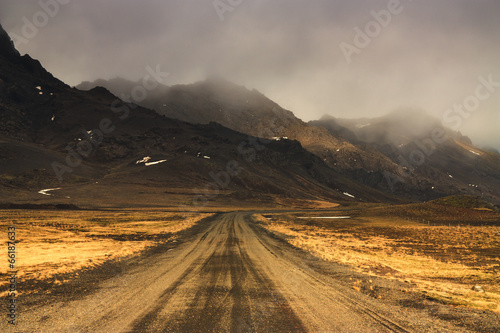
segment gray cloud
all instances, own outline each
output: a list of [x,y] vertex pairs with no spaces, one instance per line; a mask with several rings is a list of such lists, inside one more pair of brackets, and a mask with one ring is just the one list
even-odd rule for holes
[[[390,23],[348,62],[338,45],[343,42],[354,45],[355,27],[364,29],[366,24],[374,19],[369,12],[387,9],[389,1],[354,1],[244,0],[231,11],[225,12],[221,23],[211,0],[144,1],[74,0],[60,7],[59,11],[28,43],[16,45],[22,53],[27,53],[40,60],[49,71],[69,84],[75,85],[82,81],[120,76],[134,80],[144,75],[146,66],[161,65],[162,70],[170,72],[170,84],[194,82],[214,73],[251,88],[255,88],[305,120],[318,118],[326,113],[340,117],[357,117],[382,115],[398,108],[420,108],[441,118],[445,110],[472,94],[478,83],[477,77],[492,74],[495,81],[500,81],[500,21],[497,17],[500,12],[500,1],[468,0],[419,1],[401,0],[401,12],[392,16]],[[500,149],[500,88],[462,122],[460,129],[480,145],[489,144]],[[37,1],[0,1],[0,21],[9,33],[21,34],[24,17],[31,19],[40,8]]]

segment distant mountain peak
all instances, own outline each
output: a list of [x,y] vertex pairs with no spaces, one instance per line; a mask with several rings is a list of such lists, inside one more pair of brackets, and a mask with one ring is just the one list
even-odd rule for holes
[[225,83],[234,84],[234,83],[222,76],[217,74],[212,74],[208,75],[205,81],[206,82],[221,83]]
[[92,89],[96,87],[104,87],[109,90],[109,85],[114,85],[118,84],[130,86],[131,85],[137,85],[137,82],[134,82],[120,77],[116,77],[108,80],[99,78],[93,81],[83,81],[79,84],[75,86],[78,89],[87,91]]
[[334,120],[337,119],[333,116],[328,114],[325,114],[318,120],[323,121],[327,121]]
[[191,85],[196,86],[201,86],[209,88],[213,90],[232,90],[251,91],[243,85],[239,85],[221,76],[215,75],[211,75],[204,80],[196,82]]
[[106,88],[101,86],[97,86],[89,90],[89,92],[101,95],[114,95]]

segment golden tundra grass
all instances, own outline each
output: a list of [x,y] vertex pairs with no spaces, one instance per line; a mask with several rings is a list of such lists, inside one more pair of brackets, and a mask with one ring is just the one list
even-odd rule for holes
[[[500,226],[432,226],[391,218],[376,217],[364,218],[361,223],[355,219],[328,220],[331,227],[324,227],[325,221],[316,225],[314,220],[300,220],[288,215],[275,215],[273,219],[269,220],[261,216],[257,217],[264,226],[271,231],[285,236],[291,244],[327,260],[348,264],[361,271],[369,274],[410,281],[415,284],[417,289],[431,298],[448,304],[468,306],[500,312]],[[476,285],[481,285],[486,292],[480,293],[470,289]]]
[[[16,269],[20,280],[34,279],[41,280],[52,279],[58,274],[75,272],[80,269],[95,267],[106,261],[138,253],[153,245],[163,242],[173,241],[178,237],[174,234],[189,227],[211,214],[190,214],[186,216],[170,212],[156,211],[59,211],[4,210],[0,212],[0,229],[4,234],[1,241],[4,252],[0,256],[4,256],[0,262],[0,276],[6,274],[8,269],[7,254],[7,228],[11,225],[16,226]],[[0,297],[4,294],[6,289],[7,279],[0,281]],[[65,281],[54,280],[55,285]]]

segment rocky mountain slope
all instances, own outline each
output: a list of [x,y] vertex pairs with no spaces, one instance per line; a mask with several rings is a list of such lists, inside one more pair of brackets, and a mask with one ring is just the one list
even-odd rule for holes
[[193,124],[169,118],[134,104],[121,101],[104,88],[94,88],[88,91],[82,91],[68,86],[48,73],[39,62],[26,55],[21,57],[13,46],[7,34],[0,28],[0,202],[44,202],[57,200],[84,206],[153,205],[206,206],[217,200],[232,202],[252,201],[270,205],[284,203],[288,200],[317,200],[336,201],[351,200],[388,201],[396,198],[348,179],[329,167],[322,159],[305,150],[299,142],[294,140],[266,140],[238,132],[215,123]]
[[311,125],[325,127],[331,134],[344,137],[357,144],[366,145],[380,152],[400,166],[395,183],[417,181],[424,179],[428,181],[434,189],[439,189],[450,194],[465,194],[479,196],[498,204],[500,200],[500,155],[496,153],[476,147],[469,138],[442,126],[439,120],[417,110],[407,110],[394,112],[386,116],[370,119],[336,119],[330,116],[325,116],[321,120],[310,122]]
[[[187,85],[163,86],[139,104],[153,108],[159,113],[169,117],[197,124],[205,124],[213,121],[240,132],[275,140],[286,138],[299,141],[308,151],[319,157],[331,168],[345,177],[383,192],[410,200],[423,201],[457,193],[481,196],[500,204],[500,189],[497,185],[500,172],[495,154],[480,150],[462,137],[442,128],[435,120],[419,113],[410,116],[406,114],[392,114],[381,120],[362,119],[355,121],[343,120],[338,123],[332,117],[309,123],[304,122],[256,90],[250,90],[219,78],[211,78],[205,81]],[[102,85],[119,95],[127,92],[120,89],[127,86],[125,79],[116,79],[112,81],[99,80],[93,83],[86,82],[81,88],[90,88],[98,84]],[[436,140],[441,140],[427,157],[426,150],[421,151],[415,140],[420,138],[425,146],[426,138],[433,140],[431,131],[439,128]]]

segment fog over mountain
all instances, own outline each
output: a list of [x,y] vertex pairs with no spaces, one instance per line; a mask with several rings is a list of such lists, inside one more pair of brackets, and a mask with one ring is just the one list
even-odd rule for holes
[[191,83],[203,79],[212,74],[220,75],[236,83],[258,90],[305,121],[319,119],[325,114],[340,118],[378,117],[398,109],[420,109],[438,118],[446,125],[470,137],[476,145],[500,148],[500,47],[498,42],[500,33],[500,1],[447,1],[299,1],[295,0],[217,1],[140,1],[76,1],[46,0],[40,2],[0,1],[0,21],[22,54],[27,53],[40,60],[49,71],[68,84],[76,85],[83,81],[121,77],[135,81],[147,74],[146,67],[159,67],[170,74],[166,84]]

